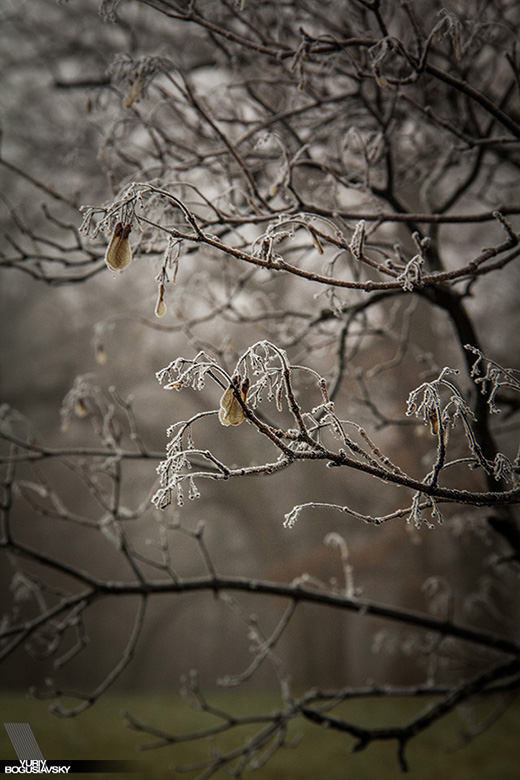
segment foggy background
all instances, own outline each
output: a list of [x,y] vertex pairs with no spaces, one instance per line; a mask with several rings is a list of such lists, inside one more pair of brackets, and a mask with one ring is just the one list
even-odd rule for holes
[[[125,399],[131,397],[144,443],[158,457],[123,465],[122,504],[132,510],[143,505],[143,514],[125,528],[135,548],[149,552],[159,545],[162,516],[149,502],[157,486],[155,469],[166,447],[168,425],[204,409],[218,409],[219,389],[208,385],[203,391],[166,392],[159,386],[154,374],[179,355],[194,357],[197,341],[212,340],[238,352],[266,335],[264,329],[223,320],[197,326],[193,335],[183,332],[181,317],[198,305],[196,274],[212,268],[212,258],[181,263],[176,288],[168,291],[168,312],[160,322],[153,316],[158,287],[149,257],[137,256],[129,271],[115,277],[106,267],[82,284],[45,284],[18,270],[3,269],[0,284],[1,401],[21,416],[14,428],[52,448],[99,447],[90,416],[71,415],[67,427],[62,425],[61,405],[79,375],[109,400],[111,386]],[[444,610],[442,578],[448,578],[456,616],[476,615],[481,626],[497,627],[502,619],[482,606],[491,583],[482,574],[481,562],[495,550],[484,524],[485,510],[448,511],[444,526],[417,530],[398,520],[376,528],[329,510],[303,512],[294,529],[283,528],[284,515],[297,503],[329,500],[375,516],[403,505],[399,491],[386,492],[362,474],[302,464],[276,475],[200,485],[202,497],[186,502],[178,516],[187,530],[204,521],[206,542],[218,573],[289,582],[303,574],[326,582],[343,580],[339,551],[323,543],[326,535],[337,530],[347,540],[357,590],[361,596],[411,608]],[[124,160],[113,161],[109,138],[120,111],[120,97],[98,88],[117,53],[172,53],[199,71],[201,84],[212,85],[212,58],[196,29],[189,34],[137,3],[125,11],[123,25],[101,21],[96,0],[80,0],[63,5],[43,0],[18,11],[16,3],[3,3],[1,86],[2,158],[73,201],[72,207],[46,193],[13,170],[2,165],[2,228],[16,236],[20,217],[35,231],[67,238],[43,215],[42,202],[57,219],[80,226],[79,205],[102,203],[113,196],[113,177],[125,178]],[[239,598],[235,607],[202,594],[154,597],[133,662],[116,685],[125,690],[176,690],[180,675],[197,667],[205,684],[242,671],[251,660],[244,616],[253,611],[267,636],[287,606],[278,600]],[[302,605],[277,650],[296,685],[339,685],[419,679],[421,660],[411,656],[425,637],[383,626],[383,621]],[[34,646],[28,654],[21,649],[4,666],[3,686],[40,686],[46,675],[81,690],[97,686],[126,645],[136,608],[134,598],[99,602],[88,614],[89,645],[58,671]],[[17,539],[106,579],[125,579],[131,576],[108,532],[40,515],[30,503],[39,499],[29,485],[15,515]],[[518,269],[511,268],[472,304],[484,349],[508,367],[519,364],[509,338],[518,328]],[[379,447],[406,471],[420,476],[432,445],[425,426],[409,423],[375,431],[354,379],[348,378],[336,403],[343,416],[363,423]],[[45,479],[69,509],[98,523],[104,514],[79,473],[52,459],[18,467],[28,484]],[[413,336],[431,366],[463,366],[458,346],[448,344],[450,328],[439,310],[410,308]],[[374,373],[370,391],[389,418],[404,418],[408,393],[424,380],[417,363],[406,359],[396,373]],[[254,450],[265,446],[252,429],[223,429],[216,420],[207,423],[206,440],[228,463],[254,463]],[[268,299],[274,308],[297,308],[302,302],[293,279],[266,276],[257,280],[257,296]],[[206,571],[194,539],[179,531],[173,544],[172,563],[179,576],[195,576]],[[31,594],[16,603],[17,581],[12,578],[21,562],[4,555],[0,567],[1,611],[31,609]],[[455,259],[467,247],[489,243],[489,228],[457,227],[444,229]],[[365,371],[393,357],[377,334],[358,358]],[[255,685],[275,685],[275,673],[266,663],[253,680]],[[431,577],[440,577],[437,607],[422,586]],[[316,355],[316,369],[333,368],[334,353]],[[468,472],[466,487],[479,489],[479,477]],[[44,567],[23,563],[32,573],[44,575]],[[85,85],[72,90],[63,84],[84,80]],[[403,310],[396,312],[396,329],[402,326]],[[101,346],[107,358],[102,365],[96,359]],[[59,588],[60,576],[53,572],[49,578]],[[509,331],[497,327],[497,318],[503,318]],[[389,243],[400,235],[389,227]],[[7,258],[13,251],[8,242],[3,250]]]

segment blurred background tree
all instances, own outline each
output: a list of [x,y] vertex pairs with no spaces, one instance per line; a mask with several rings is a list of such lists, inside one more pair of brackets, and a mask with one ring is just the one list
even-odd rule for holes
[[[407,741],[458,706],[487,694],[500,712],[520,684],[517,605],[519,556],[518,343],[519,86],[518,7],[512,0],[452,4],[368,1],[219,2],[42,0],[38,4],[7,2],[2,11],[2,288],[2,661],[13,685],[30,685],[62,715],[79,714],[112,686],[172,689],[190,668],[182,690],[205,710],[204,686],[280,687],[280,708],[258,719],[255,735],[229,753],[214,753],[200,771],[205,778],[229,763],[237,774],[283,744],[289,722],[298,716],[351,735],[360,749],[377,739],[394,740],[403,769]],[[351,722],[338,707],[355,696],[427,695],[429,705],[410,723],[380,729]],[[232,730],[241,720],[222,712],[218,731]]]

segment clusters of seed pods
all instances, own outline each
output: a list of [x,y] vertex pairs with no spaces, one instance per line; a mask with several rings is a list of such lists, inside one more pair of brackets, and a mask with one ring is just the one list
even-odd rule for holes
[[[225,426],[238,426],[244,421],[244,410],[238,398],[235,394],[237,388],[239,388],[240,398],[245,402],[250,383],[247,377],[240,383],[240,378],[237,376],[225,391],[220,401],[219,418],[220,423]],[[129,239],[129,235],[131,231],[131,225],[118,222],[115,226],[106,251],[105,260],[108,267],[114,271],[120,271],[129,265],[132,259],[132,254]],[[166,308],[164,301],[164,285],[162,282],[159,286],[159,293],[155,313],[160,317],[164,315]]]

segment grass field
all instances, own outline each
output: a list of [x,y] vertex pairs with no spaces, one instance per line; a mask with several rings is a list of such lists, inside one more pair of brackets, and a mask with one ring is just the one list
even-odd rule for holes
[[[398,770],[394,745],[374,744],[361,753],[351,754],[352,739],[336,732],[322,729],[302,720],[294,724],[293,735],[301,738],[297,748],[280,750],[265,767],[254,772],[246,771],[244,776],[260,780],[392,780],[409,776],[415,780],[438,780],[444,776],[462,780],[520,780],[520,703],[515,703],[497,722],[470,744],[460,748],[462,719],[455,713],[412,741],[407,751],[410,767],[408,776]],[[63,719],[48,714],[45,702],[27,699],[24,693],[0,694],[2,722],[28,722],[46,759],[139,759],[139,771],[130,774],[82,775],[77,777],[153,779],[184,777],[191,780],[197,773],[180,774],[169,768],[174,764],[185,764],[204,759],[208,749],[206,741],[172,746],[154,751],[138,752],[138,746],[151,738],[124,727],[121,711],[127,710],[140,720],[176,733],[214,723],[209,716],[193,712],[175,695],[109,695],[79,717]],[[348,703],[348,716],[369,725],[385,725],[391,722],[406,722],[417,709],[417,703],[394,701],[381,703],[374,699]],[[266,694],[247,696],[220,692],[211,697],[212,704],[229,706],[235,713],[268,712],[279,705],[277,699]],[[0,725],[0,759],[15,759],[16,755],[4,729]],[[234,737],[227,735],[218,740],[219,749],[229,749],[248,736],[243,731]]]

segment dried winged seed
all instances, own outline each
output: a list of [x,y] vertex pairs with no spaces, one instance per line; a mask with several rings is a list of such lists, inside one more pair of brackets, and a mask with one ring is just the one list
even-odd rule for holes
[[105,260],[109,268],[114,271],[121,270],[130,264],[132,257],[130,245],[128,237],[132,226],[128,224],[124,226],[120,221],[115,225],[113,233],[106,251]]
[[164,285],[160,283],[158,297],[155,309],[155,315],[158,317],[162,317],[166,312],[166,305],[164,301]]
[[[225,426],[233,425],[235,426],[241,424],[244,418],[244,411],[238,400],[234,394],[234,387],[231,386],[226,389],[220,401],[219,418],[220,423]],[[248,385],[244,382],[240,391],[243,400],[245,401],[247,392]]]
[[88,413],[88,409],[83,399],[79,398],[76,402],[74,406],[74,411],[77,417],[85,417]]
[[280,185],[279,182],[275,181],[271,186],[269,190],[269,196],[273,198],[276,194],[278,190]]
[[437,435],[439,428],[439,422],[437,412],[433,410],[429,410],[427,413],[427,417],[430,425],[430,431],[432,435]]
[[95,352],[96,362],[101,365],[106,364],[107,360],[107,354],[102,343],[96,344]]
[[143,84],[142,80],[138,78],[131,86],[123,101],[124,108],[129,108],[135,103],[140,102],[143,92]]
[[276,407],[279,412],[281,412],[283,407],[282,406],[282,402],[283,388],[280,384],[276,391],[275,398]]
[[163,317],[166,311],[166,306],[163,299],[161,297],[157,302],[155,310],[155,313],[157,317]]
[[316,232],[311,228],[309,228],[309,232],[310,232],[313,244],[319,254],[323,254],[324,250],[319,238]]

